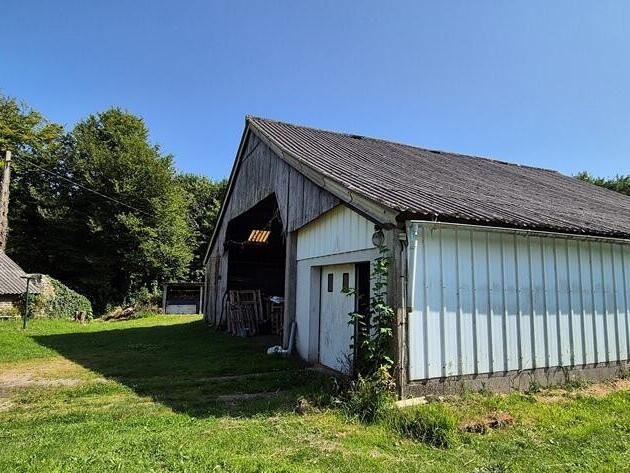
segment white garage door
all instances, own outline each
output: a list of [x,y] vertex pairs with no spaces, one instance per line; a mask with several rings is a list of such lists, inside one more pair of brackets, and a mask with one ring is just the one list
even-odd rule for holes
[[319,360],[322,365],[344,373],[349,373],[352,361],[352,351],[351,347],[354,330],[353,326],[349,324],[350,318],[349,314],[355,310],[355,297],[344,293],[342,288],[353,288],[355,279],[355,264],[344,264],[342,265],[322,266],[320,313]]

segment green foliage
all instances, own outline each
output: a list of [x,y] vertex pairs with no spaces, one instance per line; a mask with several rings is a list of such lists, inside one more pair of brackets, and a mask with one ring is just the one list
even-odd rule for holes
[[0,318],[18,318],[22,316],[22,314],[19,308],[14,305],[13,305],[9,307],[0,307]]
[[144,286],[130,293],[127,298],[124,305],[133,307],[137,309],[154,311],[159,308],[162,302],[162,292],[156,283],[149,288]]
[[63,162],[64,172],[83,185],[133,206],[133,209],[97,197],[82,189],[74,189],[65,196],[73,214],[69,217],[70,228],[74,235],[72,259],[74,264],[65,280],[71,281],[95,299],[98,308],[103,308],[106,303],[119,302],[130,292],[159,281],[180,279],[185,276],[192,256],[192,237],[186,216],[187,199],[177,186],[171,156],[162,154],[158,147],[148,142],[148,132],[142,119],[115,108],[89,117],[78,124],[70,134]]
[[445,406],[440,403],[432,403],[427,405],[410,408],[391,410],[388,416],[388,423],[391,428],[403,436],[435,447],[446,448],[453,446],[456,436],[457,421],[455,417]]
[[530,380],[528,387],[525,391],[525,394],[532,395],[532,394],[536,394],[541,392],[543,388],[542,384],[536,379],[532,377]]
[[[393,334],[394,314],[393,310],[387,303],[387,290],[389,267],[388,249],[384,246],[379,246],[379,255],[373,262],[371,278],[371,294],[368,314],[353,312],[349,314],[350,318],[349,324],[357,327],[358,340],[354,335],[352,349],[356,343],[359,348],[353,367],[357,378],[352,381],[346,394],[342,396],[344,408],[347,414],[364,422],[373,422],[383,418],[390,409],[395,398],[394,392],[395,386],[391,376],[393,361],[390,353]],[[355,290],[347,290],[348,295],[355,295]]]
[[[152,287],[166,280],[199,279],[205,246],[216,220],[220,200],[224,195],[226,184],[195,176],[177,176],[171,156],[163,154],[158,147],[149,142],[149,133],[142,119],[118,108],[90,116],[76,125],[73,130],[65,134],[61,126],[49,123],[37,112],[0,94],[0,147],[8,147],[16,154],[11,189],[12,196],[9,214],[10,230],[7,252],[27,270],[53,275],[86,295],[93,301],[97,311],[102,312],[108,304],[120,304],[144,287]],[[41,172],[25,159],[81,184],[76,186],[53,175]],[[114,199],[118,202],[100,197],[84,189],[89,188]]]
[[392,408],[395,397],[393,393],[394,389],[394,384],[390,374],[386,365],[383,365],[372,374],[364,376],[359,374],[356,380],[351,381],[349,388],[342,402],[343,408],[346,414],[350,417],[356,418],[362,422],[374,422],[378,420],[384,419]]
[[392,369],[393,361],[391,354],[394,320],[394,311],[387,303],[387,290],[390,260],[387,247],[379,246],[379,255],[373,262],[371,278],[372,288],[368,314],[351,313],[349,324],[357,326],[358,339],[353,342],[359,344],[358,357],[355,361],[355,369],[357,373],[370,376],[380,371],[384,366],[386,370]]
[[601,178],[595,177],[584,171],[575,176],[577,179],[609,189],[626,195],[630,195],[630,175],[618,175],[613,178]]
[[52,291],[44,291],[40,294],[33,294],[31,301],[31,314],[37,317],[60,318],[73,318],[76,311],[84,312],[88,318],[92,318],[93,312],[90,301],[84,296],[72,290],[59,281],[49,277],[45,277],[52,287]]
[[15,155],[31,155],[41,151],[52,144],[57,142],[63,131],[61,126],[48,121],[38,112],[23,103],[19,103],[13,98],[0,94],[0,152],[10,151]]
[[204,275],[203,261],[208,245],[216,224],[221,205],[227,191],[228,180],[214,181],[205,177],[192,174],[182,174],[177,176],[177,184],[188,197],[188,223],[192,231],[195,242],[193,246],[193,255],[188,276],[189,281],[200,281]]
[[[216,222],[221,200],[225,194],[227,183],[187,174],[177,176],[171,155],[164,155],[157,145],[149,143],[149,132],[142,119],[118,108],[89,116],[66,134],[61,126],[47,121],[39,112],[0,94],[0,151],[10,149],[15,155],[11,185],[10,228],[7,252],[28,271],[50,274],[87,295],[98,312],[103,312],[108,305],[118,305],[135,298],[147,287],[154,297],[156,285],[168,280],[201,280],[203,257]],[[86,188],[110,197],[116,201],[97,196]],[[65,176],[80,185],[74,185],[56,176]],[[51,171],[54,175],[43,172],[30,162]]]

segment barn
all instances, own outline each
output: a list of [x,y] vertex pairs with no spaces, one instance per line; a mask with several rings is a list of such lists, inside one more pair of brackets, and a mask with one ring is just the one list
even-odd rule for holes
[[[376,244],[387,248],[391,263],[388,278],[388,302],[396,313],[395,336],[396,376],[401,398],[423,392],[446,392],[461,388],[462,383],[499,390],[526,387],[533,379],[543,384],[562,382],[570,376],[605,377],[627,367],[630,355],[630,198],[548,170],[489,159],[427,149],[356,135],[333,132],[248,116],[230,179],[228,193],[206,256],[204,315],[207,321],[219,327],[225,325],[231,290],[256,290],[266,299],[282,300],[282,341],[287,348],[293,326],[295,349],[303,359],[342,372],[351,371],[353,327],[348,324],[348,313],[360,308],[371,292],[370,267],[379,253]],[[343,289],[354,289],[349,297]]]

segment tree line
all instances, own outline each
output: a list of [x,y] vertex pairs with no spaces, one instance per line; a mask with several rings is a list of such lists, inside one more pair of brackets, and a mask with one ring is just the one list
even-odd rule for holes
[[630,175],[618,175],[613,178],[602,178],[593,176],[587,172],[581,172],[575,177],[581,180],[593,184],[630,196]]
[[172,280],[198,281],[202,278],[204,253],[217,219],[219,209],[227,187],[226,179],[215,181],[202,176],[178,173],[173,164],[173,156],[162,152],[159,146],[149,141],[149,132],[142,118],[118,108],[90,115],[67,131],[24,103],[0,94],[0,152],[11,151],[13,155],[7,253],[27,271],[49,274],[89,298],[98,312],[110,305],[121,304],[141,291],[155,292],[162,282]]

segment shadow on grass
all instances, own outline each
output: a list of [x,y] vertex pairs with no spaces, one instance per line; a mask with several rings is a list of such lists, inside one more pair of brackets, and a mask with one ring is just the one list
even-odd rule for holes
[[[125,385],[141,396],[147,396],[175,411],[199,417],[229,415],[250,416],[260,414],[271,414],[293,409],[299,396],[313,396],[329,382],[324,376],[305,370],[305,365],[296,358],[286,359],[265,355],[266,345],[216,332],[200,320],[188,323],[128,328],[121,328],[112,323],[109,330],[62,334],[33,336],[38,343],[104,377]],[[257,398],[261,392],[268,395]],[[248,393],[253,398],[245,398]]]

